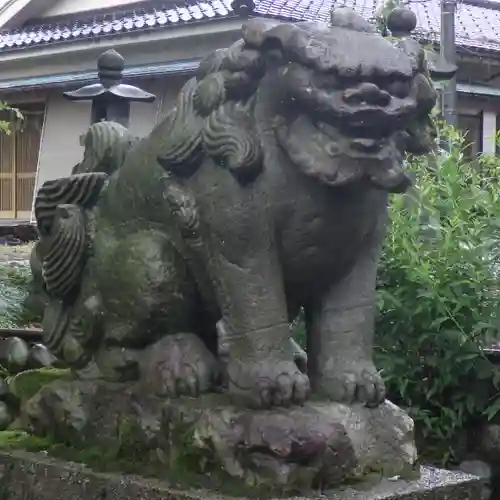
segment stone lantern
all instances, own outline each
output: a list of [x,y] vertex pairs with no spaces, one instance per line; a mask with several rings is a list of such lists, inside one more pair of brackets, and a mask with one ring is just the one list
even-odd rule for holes
[[140,89],[140,88],[122,83],[124,64],[124,59],[116,50],[110,49],[102,54],[98,59],[97,64],[99,83],[87,85],[74,91],[63,92],[63,95],[71,101],[92,101],[91,116],[91,124],[103,121],[114,121],[128,128],[130,117],[130,102],[137,102],[151,103],[155,100],[156,96]]

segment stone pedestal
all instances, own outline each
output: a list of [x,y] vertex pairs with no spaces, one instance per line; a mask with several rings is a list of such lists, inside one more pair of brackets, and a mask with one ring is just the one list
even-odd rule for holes
[[[32,435],[52,438],[56,447],[63,443],[69,447],[64,457],[108,470],[150,474],[182,487],[199,484],[215,491],[255,490],[261,493],[308,493],[336,485],[386,477],[415,477],[416,451],[413,438],[413,421],[400,409],[388,401],[373,410],[362,405],[347,406],[337,403],[312,401],[300,407],[253,410],[232,406],[228,397],[221,394],[208,394],[195,398],[165,399],[152,395],[145,386],[76,380],[59,380],[43,387],[22,409],[21,427]],[[89,450],[94,450],[92,461],[88,461]]]
[[[12,500],[94,500],[102,499],[111,500],[139,499],[146,500],[227,500],[237,498],[201,490],[177,490],[166,483],[122,475],[95,473],[81,465],[52,460],[43,455],[20,452],[10,454],[0,453],[0,497]],[[324,495],[308,497],[311,499],[335,500],[487,500],[483,495],[483,486],[481,480],[471,475],[427,468],[422,468],[419,480],[383,480],[377,485],[370,488],[364,485],[326,491]]]

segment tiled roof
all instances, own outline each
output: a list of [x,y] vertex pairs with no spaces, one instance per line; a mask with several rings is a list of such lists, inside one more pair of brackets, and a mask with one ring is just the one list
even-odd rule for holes
[[[457,45],[465,48],[500,51],[500,10],[495,10],[486,6],[469,5],[464,2],[458,2],[455,25]],[[345,5],[354,9],[368,19],[374,19],[378,11],[384,4],[386,0],[347,0],[343,1],[331,0],[255,0],[257,4],[257,12],[263,15],[270,15],[274,17],[296,19],[328,21],[332,5]],[[409,0],[409,6],[417,16],[417,33],[429,41],[439,41],[440,23],[441,16],[440,5],[440,0]]]
[[[0,50],[4,51],[60,42],[97,38],[108,35],[115,35],[137,31],[160,29],[168,29],[198,22],[229,18],[235,15],[231,6],[232,0],[186,0],[173,5],[170,1],[163,8],[157,3],[153,6],[126,12],[119,12],[95,15],[86,19],[65,19],[53,24],[39,24],[26,26],[22,29],[9,32],[0,32]],[[314,20],[327,21],[332,7],[343,5],[351,7],[368,19],[373,19],[384,0],[255,0],[255,14],[260,15],[293,20]],[[500,52],[500,10],[488,8],[488,2],[480,6],[459,2],[457,6],[456,31],[457,45],[467,48],[496,51]],[[410,0],[410,8],[416,13],[418,21],[418,33],[430,41],[438,41],[440,24],[440,0]]]
[[54,23],[27,25],[21,29],[8,32],[0,32],[0,50],[12,49],[57,42],[67,42],[75,40],[97,38],[108,35],[124,34],[129,32],[174,27],[202,21],[227,18],[234,13],[231,7],[232,0],[207,0],[203,1],[189,0],[185,3],[179,2],[179,4],[162,8],[157,6],[149,8],[137,9],[133,11],[101,14],[81,19],[72,18]]
[[[462,47],[496,51],[500,51],[500,10],[474,5],[469,5],[464,2],[457,3],[456,29],[456,44]],[[439,41],[440,21],[440,0],[424,1],[415,2],[411,7],[417,15],[419,32],[430,35],[429,39]]]

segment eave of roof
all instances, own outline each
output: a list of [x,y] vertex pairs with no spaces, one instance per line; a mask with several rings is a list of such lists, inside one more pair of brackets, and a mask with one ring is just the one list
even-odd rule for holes
[[[87,84],[97,83],[99,80],[96,71],[81,71],[77,72],[72,72],[22,78],[0,80],[0,92],[5,92],[22,90],[24,91],[39,88],[46,88],[74,86],[84,83]],[[162,63],[132,66],[127,66],[123,72],[124,80],[132,79],[147,78],[174,74],[178,75],[189,74],[193,73],[199,65],[200,59],[189,59]]]
[[[150,30],[179,28],[193,23],[236,17],[231,5],[232,0],[185,0],[176,4],[169,1],[162,4],[157,2],[145,3],[143,8],[126,11],[88,14],[83,17],[70,17],[27,25],[18,30],[0,32],[0,51],[14,50],[49,44],[85,40]],[[500,52],[500,9],[490,7],[493,1],[475,0],[467,0],[457,5],[456,28],[456,41],[459,48],[475,51]],[[368,19],[374,20],[384,0],[255,0],[255,15],[295,21],[306,20],[328,21],[331,10],[336,6],[345,5],[352,8]],[[409,6],[416,13],[418,21],[417,35],[429,41],[439,41],[440,23],[440,0],[413,1]]]

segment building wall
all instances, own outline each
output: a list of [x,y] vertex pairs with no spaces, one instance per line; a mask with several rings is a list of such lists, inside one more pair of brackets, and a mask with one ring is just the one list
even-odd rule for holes
[[465,95],[459,95],[458,104],[459,126],[465,132],[467,132],[466,141],[473,143],[468,146],[467,150],[472,156],[479,153],[494,154],[497,152],[497,122],[500,115],[500,99]]
[[90,106],[85,104],[71,106],[58,92],[51,92],[47,97],[46,114],[38,162],[38,173],[36,183],[36,189],[47,180],[65,176],[78,161],[81,154],[81,148],[79,144],[79,137],[84,131],[89,118]]
[[[45,181],[68,175],[75,164],[81,161],[83,150],[80,144],[80,137],[88,130],[90,115],[90,103],[71,103],[62,96],[62,92],[79,86],[82,84],[68,85],[64,88],[17,92],[1,92],[0,99],[12,104],[28,101],[45,102],[46,112],[39,154],[38,165],[34,194]],[[130,37],[122,36],[116,43],[127,42],[116,49],[124,56],[126,65],[130,67],[186,59],[202,58],[215,49],[228,46],[240,37],[233,28],[225,31],[168,40],[160,38],[153,41],[147,40],[142,43],[139,36]],[[20,52],[13,57],[0,55],[0,62],[2,69],[0,80],[7,81],[45,75],[64,74],[79,71],[95,71],[97,58],[106,48],[97,43],[81,51],[73,52],[73,44],[65,50],[44,54],[44,49]],[[134,82],[127,78],[124,83],[135,84],[157,96],[156,102],[152,104],[132,104],[130,128],[134,135],[145,136],[150,132],[157,122],[173,105],[176,95],[188,77],[172,76],[151,79],[139,78]],[[114,40],[107,40],[109,45],[114,46]]]
[[[0,80],[4,81],[84,71],[96,71],[97,59],[108,48],[114,48],[123,56],[127,67],[183,60],[202,58],[214,50],[229,46],[240,37],[240,32],[234,31],[201,34],[183,38],[158,39],[153,41],[141,42],[141,35],[127,36],[106,37],[102,43],[84,43],[76,42],[61,46],[46,47],[46,54],[44,48],[32,49],[11,53],[0,53],[0,62],[2,69]],[[178,34],[186,32],[188,28],[173,31]]]
[[40,17],[48,17],[72,14],[81,12],[118,7],[123,6],[125,9],[133,4],[139,4],[147,0],[66,0],[59,0],[55,5],[45,11]]
[[[40,151],[36,189],[48,180],[69,175],[73,166],[82,159],[83,149],[80,143],[80,136],[88,130],[90,115],[90,103],[73,103],[63,98],[60,91],[53,91],[48,95],[47,104],[47,112]],[[156,95],[158,100],[151,104],[132,103],[131,110],[130,129],[134,135],[141,137],[147,135],[164,115],[174,105],[176,96],[188,77],[164,77],[150,80],[135,82],[141,88]]]

